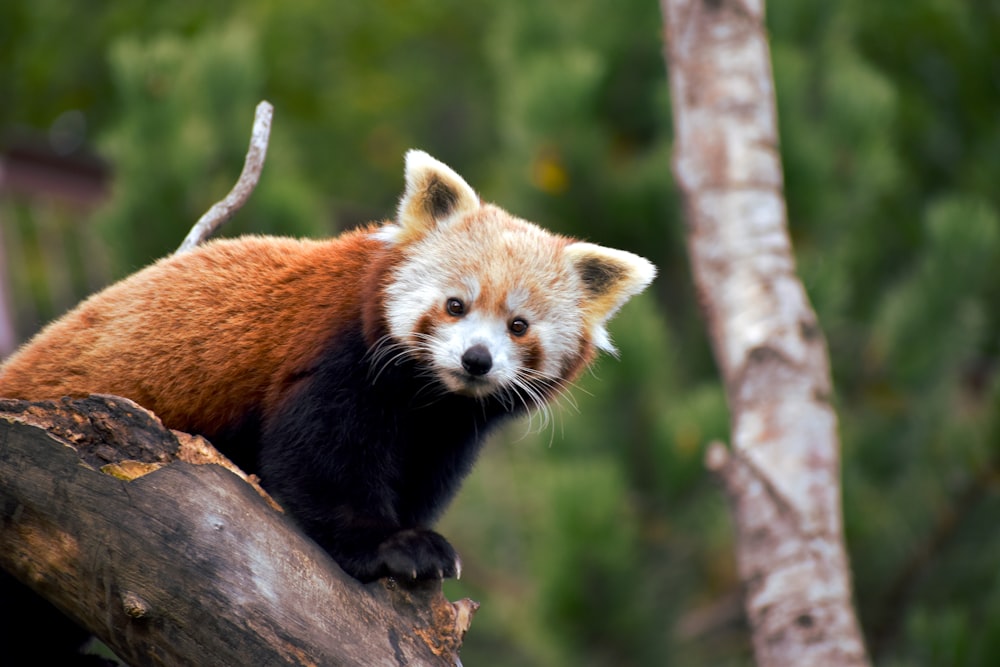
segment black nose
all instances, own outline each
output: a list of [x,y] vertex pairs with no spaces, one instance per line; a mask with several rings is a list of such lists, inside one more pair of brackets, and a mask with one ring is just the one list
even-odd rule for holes
[[492,359],[489,350],[483,344],[476,344],[466,350],[461,359],[463,368],[471,375],[482,376],[489,372],[492,366]]

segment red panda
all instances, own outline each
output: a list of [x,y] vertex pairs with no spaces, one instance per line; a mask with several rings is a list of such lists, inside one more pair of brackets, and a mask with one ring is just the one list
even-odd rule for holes
[[487,203],[454,171],[425,153],[411,150],[406,156],[405,187],[395,221],[369,226],[323,241],[251,236],[210,242],[187,253],[169,256],[96,294],[39,333],[0,368],[0,396],[36,400],[86,392],[123,395],[154,411],[169,428],[203,435],[244,469],[259,474],[263,485],[346,572],[364,582],[387,576],[408,580],[459,576],[461,564],[453,547],[430,527],[471,467],[489,429],[506,418],[540,408],[577,377],[600,350],[613,351],[605,326],[612,314],[654,279],[655,266],[637,255],[555,235]]

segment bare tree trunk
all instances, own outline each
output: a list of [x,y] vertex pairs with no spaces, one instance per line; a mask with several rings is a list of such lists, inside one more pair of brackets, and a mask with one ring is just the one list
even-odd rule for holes
[[852,605],[850,570],[843,542],[839,478],[839,444],[836,415],[831,404],[831,381],[825,341],[801,283],[797,278],[787,229],[771,67],[763,17],[763,0],[660,0],[666,23],[668,65],[675,127],[673,170],[685,200],[690,260],[732,413],[732,449],[712,444],[707,462],[723,479],[735,517],[739,568],[757,663],[763,666],[868,665],[868,660]]

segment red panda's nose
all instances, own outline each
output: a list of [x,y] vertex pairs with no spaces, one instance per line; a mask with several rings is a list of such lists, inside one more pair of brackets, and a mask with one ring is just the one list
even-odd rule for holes
[[462,365],[465,370],[472,375],[481,376],[489,372],[492,366],[492,358],[490,352],[486,346],[481,344],[476,344],[466,350],[461,359]]

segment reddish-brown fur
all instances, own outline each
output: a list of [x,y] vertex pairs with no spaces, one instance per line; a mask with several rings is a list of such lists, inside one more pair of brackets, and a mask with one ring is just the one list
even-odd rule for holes
[[[266,413],[275,409],[296,377],[310,367],[330,335],[367,311],[370,330],[380,326],[371,302],[378,298],[379,279],[361,282],[367,288],[358,290],[358,278],[391,260],[392,251],[370,237],[367,228],[322,241],[251,237],[211,242],[187,254],[168,257],[88,299],[76,310],[49,326],[27,347],[12,357],[0,370],[0,396],[36,400],[82,393],[106,393],[127,396],[153,411],[171,428],[213,434],[241,417],[249,404],[261,405]],[[117,322],[112,332],[96,326],[107,319]]]

